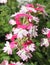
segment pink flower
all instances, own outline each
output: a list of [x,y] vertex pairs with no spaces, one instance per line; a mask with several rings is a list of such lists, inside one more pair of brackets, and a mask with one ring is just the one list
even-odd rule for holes
[[50,37],[50,31],[49,29],[47,36],[49,39]]
[[11,50],[12,49],[17,47],[17,43],[13,41],[13,42],[10,43]]
[[48,16],[48,15],[45,10],[45,8],[44,10],[45,6],[38,4],[37,5],[37,6],[36,10],[39,11]]
[[35,44],[31,42],[33,41],[29,40],[27,42],[23,43],[23,48],[26,49],[24,50],[28,52],[33,51],[31,52],[35,51]]
[[44,8],[39,8],[41,7],[38,8],[37,6],[36,10],[42,12],[44,11]]
[[36,10],[43,12],[44,10],[44,6],[43,6],[39,4],[37,4],[37,6]]
[[15,17],[16,23],[17,25],[21,25],[20,18],[26,17],[30,23],[30,19],[32,19],[32,16],[28,14],[22,14],[24,13],[20,14],[17,14]]
[[18,25],[17,28],[27,29],[27,25],[23,24],[24,25]]
[[22,44],[24,48],[31,44],[32,44],[32,40],[27,40],[26,42]]
[[17,38],[17,34],[13,34],[11,39],[9,40],[13,41]]
[[47,35],[47,38],[50,38],[50,29],[48,28],[44,28],[43,30],[42,28],[42,33],[45,35]]
[[10,19],[9,24],[14,25],[16,24],[16,21],[14,19]]
[[10,64],[8,65],[17,65],[12,63]]
[[28,29],[28,30],[34,25],[31,23],[27,24],[29,25],[24,24],[22,25],[18,25],[17,28]]
[[34,5],[32,4],[26,4],[27,7],[31,7],[34,8]]
[[3,61],[2,62],[0,65],[9,65],[7,60],[5,60]]
[[9,40],[14,41],[15,39],[16,37],[17,39],[17,35],[15,34],[12,35],[12,33],[8,34],[6,34],[5,38],[6,36],[6,40]]
[[36,13],[38,11],[33,7],[35,6],[31,4],[27,4],[26,7],[29,12],[33,12]]

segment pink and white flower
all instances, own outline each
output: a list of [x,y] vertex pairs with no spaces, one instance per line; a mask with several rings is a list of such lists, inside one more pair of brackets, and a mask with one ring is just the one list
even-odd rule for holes
[[24,51],[31,52],[29,51],[34,52],[35,50],[35,44],[31,43],[32,44],[28,45],[24,48],[26,50]]
[[37,31],[38,31],[37,26],[33,25],[35,26],[31,27],[31,29],[29,31],[30,37],[34,37],[38,36]]
[[12,54],[12,50],[10,46],[10,44],[7,40],[5,46],[3,49],[3,51],[9,53],[7,54]]
[[11,39],[12,37],[12,33],[8,34],[7,33],[5,37],[7,38],[5,39]]
[[9,24],[14,25],[16,24],[16,21],[14,19],[10,19],[9,22]]
[[24,17],[26,17],[28,20],[29,23],[31,18],[32,19],[33,18],[32,15],[23,13],[19,14],[21,13],[17,14],[15,17],[15,20],[17,25],[21,25],[21,23],[20,19]]
[[20,58],[24,61],[27,61],[29,57],[30,59],[32,56],[32,54],[31,53],[27,53],[24,49],[22,49],[17,52],[17,53],[19,57],[22,57]]
[[48,47],[49,45],[49,40],[46,38],[42,38],[41,41],[41,46],[43,46]]
[[37,7],[36,10],[39,11],[48,16],[48,15],[45,10],[44,8],[46,7],[37,3]]
[[12,62],[9,64],[7,60],[3,60],[1,64],[0,65],[24,65],[23,62],[19,62],[19,61],[15,63],[16,62]]
[[29,50],[33,52],[34,50],[35,52],[35,44],[33,43],[29,45],[28,48]]
[[9,65],[7,60],[5,60],[3,61],[2,62],[0,65]]
[[26,7],[30,13],[31,12],[37,13],[37,11],[34,7],[34,5],[30,4],[26,4]]
[[47,35],[47,38],[50,38],[50,29],[48,28],[44,28],[43,30],[42,28],[42,33],[45,35]]
[[25,7],[24,4],[21,8],[20,12],[23,13],[32,12],[36,13],[37,11],[34,7],[33,5],[33,8],[31,4],[27,4]]
[[6,36],[6,40],[9,40],[14,41],[17,37],[17,35],[16,34],[8,33],[10,34],[6,34],[5,38]]
[[17,28],[12,31],[14,32],[12,33],[17,34],[17,38],[20,38],[21,39],[25,36],[27,36],[28,32],[27,30],[21,28]]
[[25,51],[30,52],[31,50],[31,52],[35,51],[35,44],[31,41],[33,40],[27,40],[26,42],[22,44],[22,45],[25,50]]
[[33,20],[36,21],[37,24],[39,22],[39,18],[34,16],[33,15]]
[[17,47],[17,42],[13,41],[10,43],[10,48],[13,49]]

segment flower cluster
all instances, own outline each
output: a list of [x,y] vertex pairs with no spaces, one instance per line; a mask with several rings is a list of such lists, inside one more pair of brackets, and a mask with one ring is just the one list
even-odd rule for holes
[[49,46],[50,38],[50,29],[48,28],[43,28],[42,30],[42,34],[43,34],[47,37],[40,40],[42,41],[41,44],[42,42],[41,46],[49,47],[47,46]]
[[24,64],[20,62],[15,62],[17,63],[13,62],[12,62],[9,64],[7,60],[6,60],[2,61],[2,63],[0,65],[24,65]]
[[[24,61],[28,61],[28,58],[29,60],[32,56],[32,54],[30,54],[36,50],[36,48],[35,41],[34,43],[32,39],[37,37],[38,35],[38,24],[40,20],[36,15],[37,14],[42,14],[47,15],[47,14],[44,9],[44,6],[40,5],[41,4],[36,4],[36,6],[35,6],[32,4],[25,4],[27,5],[22,5],[20,11],[12,15],[11,14],[11,19],[9,20],[9,24],[12,25],[13,29],[12,27],[12,32],[11,32],[8,34],[6,34],[6,43],[4,49],[3,47],[4,52],[7,52],[8,54],[12,54],[13,50],[13,49],[17,49],[17,50],[16,54]],[[42,42],[39,43],[41,43],[41,47],[42,46],[48,47],[49,45],[49,43],[50,39],[49,41],[50,35],[50,29],[46,28],[44,28],[43,30],[42,28],[42,33],[48,37],[46,38],[42,38]],[[16,65],[24,65],[22,64],[13,64]]]

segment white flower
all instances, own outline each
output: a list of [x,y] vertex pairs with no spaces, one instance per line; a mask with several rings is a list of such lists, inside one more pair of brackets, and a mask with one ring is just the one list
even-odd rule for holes
[[0,3],[7,3],[7,0],[0,0]]
[[9,65],[24,65],[23,62],[17,61],[19,62],[14,63],[16,62],[11,62],[11,64]]
[[41,46],[49,47],[47,46],[49,46],[49,42],[47,38],[43,38],[42,40],[41,38]]
[[5,39],[11,39],[12,37],[12,33],[8,34],[7,33],[5,37],[7,38]]
[[28,46],[24,48],[28,53],[30,51],[33,52],[35,51],[35,44],[31,43],[33,44],[31,44]]
[[37,24],[39,22],[39,18],[34,16],[33,15],[33,20],[36,21]]
[[17,34],[17,38],[21,38],[22,40],[23,36],[27,36],[28,33],[29,32],[24,29],[20,28],[17,28],[13,30],[14,34]]
[[8,54],[12,54],[12,50],[10,46],[10,44],[7,40],[4,48],[3,47],[4,52],[7,52]]
[[27,13],[25,12],[31,11],[35,13],[37,12],[34,8],[30,7],[29,7],[22,5],[21,8],[20,12],[23,13]]
[[34,45],[33,43],[29,45],[29,50],[33,52],[34,50],[35,52],[35,43]]
[[28,11],[30,10],[35,13],[37,12],[34,8],[30,7],[25,7],[29,10]]
[[24,13],[28,12],[28,8],[27,10],[26,6],[22,5],[20,11],[22,13]]
[[33,36],[34,37],[38,36],[37,31],[37,29],[38,31],[37,26],[34,25],[34,26],[30,28],[29,33],[31,38]]
[[16,21],[12,19],[10,19],[9,24],[14,25],[16,24]]
[[46,35],[47,35],[50,30],[49,28],[43,28],[42,31],[43,34]]
[[17,12],[17,13],[11,15],[11,17],[13,17],[19,14],[21,14],[21,12]]
[[24,62],[26,60],[27,62],[28,58],[31,58],[32,57],[31,53],[27,53],[23,48],[21,51],[20,49],[17,53],[20,58],[21,56],[21,58]]

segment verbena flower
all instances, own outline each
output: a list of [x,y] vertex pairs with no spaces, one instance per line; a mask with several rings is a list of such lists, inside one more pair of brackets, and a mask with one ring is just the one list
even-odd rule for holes
[[[9,20],[9,24],[13,25],[12,26],[12,31],[4,37],[6,37],[6,43],[4,49],[3,47],[3,51],[9,53],[7,54],[12,54],[12,52],[14,49],[18,49],[17,50],[16,54],[24,61],[28,61],[28,59],[32,58],[32,54],[30,54],[36,50],[36,47],[35,42],[34,44],[35,41],[36,42],[36,38],[38,35],[38,30],[39,32],[38,28],[40,20],[37,16],[36,14],[40,14],[41,13],[47,15],[45,11],[43,6],[39,4],[36,4],[35,6],[32,4],[24,4],[26,5],[22,5],[19,11],[20,12],[14,13],[16,14],[11,15],[11,19]],[[50,29],[49,28],[45,28],[43,29],[42,30],[42,34],[46,35],[46,38],[42,38],[40,43],[42,44],[39,46],[43,47],[42,46],[48,47],[49,46],[50,38]],[[23,63],[17,62],[18,63],[13,62],[7,65],[25,65]],[[22,0],[24,1],[20,0],[22,3],[26,1],[27,0]],[[32,41],[34,38],[35,40],[34,42]]]
[[9,53],[7,54],[12,54],[12,50],[10,46],[10,44],[7,40],[5,46],[3,49],[3,51]]
[[17,38],[21,38],[21,39],[25,36],[27,36],[28,32],[27,30],[21,28],[17,28],[12,31],[14,32],[12,33],[17,34]]
[[49,39],[50,37],[50,29],[48,28],[44,28],[43,27],[42,32],[45,36],[46,34]]
[[19,57],[22,57],[20,58],[24,61],[27,61],[29,57],[30,59],[32,56],[32,54],[28,52],[27,52],[23,49],[22,49],[17,52],[17,53]]
[[9,64],[7,60],[3,60],[1,64],[0,65],[24,65],[23,62],[19,62],[19,61],[15,63],[16,62],[12,62]]
[[37,31],[38,31],[37,26],[33,25],[35,26],[31,27],[29,31],[30,37],[34,37],[38,36]]
[[9,65],[7,60],[3,60],[1,64],[0,65]]
[[41,46],[43,46],[48,47],[49,45],[49,40],[46,38],[42,38],[41,41]]
[[[23,13],[32,12],[36,13],[37,11],[34,7],[26,6],[22,5],[24,6],[21,6],[20,12]],[[31,5],[30,3],[29,5]]]
[[8,34],[5,35],[7,36],[5,36],[7,40],[12,38],[12,33]]
[[16,24],[16,21],[12,19],[10,19],[9,24],[14,25]]

